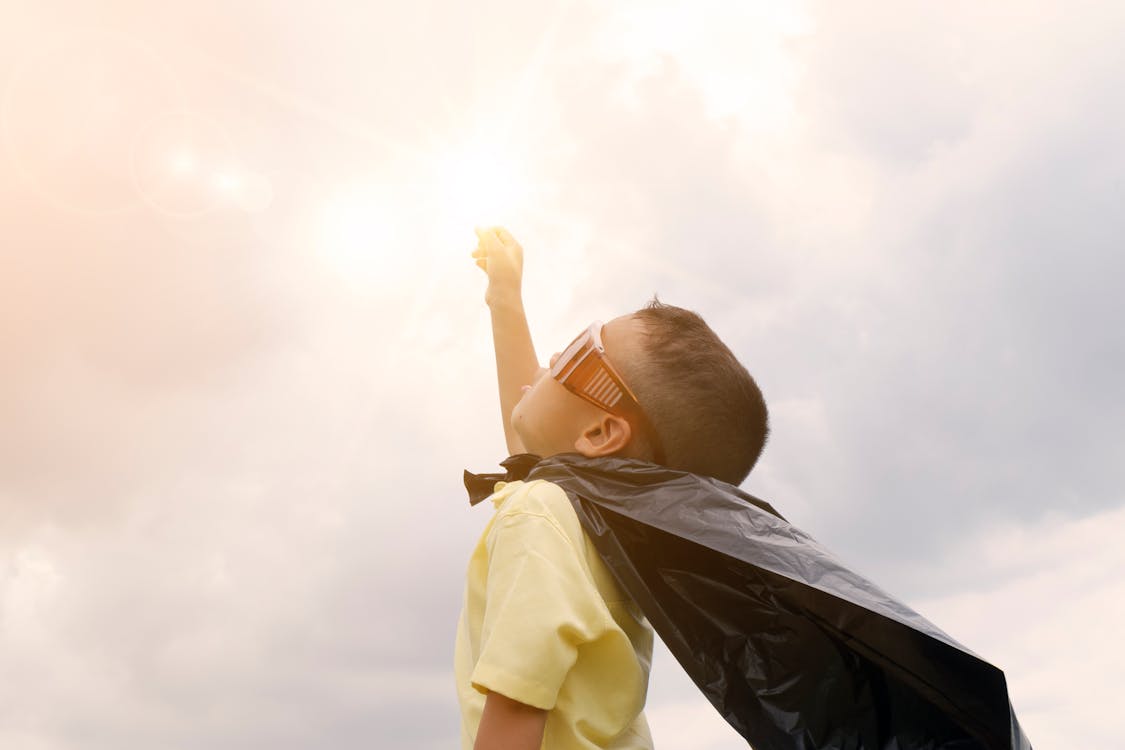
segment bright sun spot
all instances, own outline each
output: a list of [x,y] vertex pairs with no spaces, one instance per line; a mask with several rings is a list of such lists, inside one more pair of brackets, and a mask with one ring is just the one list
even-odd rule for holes
[[514,152],[489,143],[470,143],[440,152],[430,165],[429,198],[426,203],[433,206],[435,224],[439,231],[434,239],[440,242],[458,242],[460,247],[475,242],[472,231],[475,226],[508,225],[517,220],[532,207],[533,187],[524,163]]
[[444,182],[443,196],[455,214],[471,217],[475,224],[489,224],[501,222],[518,209],[528,193],[528,182],[519,165],[501,150],[494,148],[477,148],[455,154],[446,161],[438,163],[446,174],[438,177]]
[[529,179],[522,151],[493,143],[469,140],[459,143],[442,142],[414,159],[387,165],[381,180],[344,186],[327,197],[318,215],[316,244],[322,260],[348,284],[378,286],[395,279],[397,283],[407,283],[407,279],[425,277],[435,261],[441,267],[455,257],[465,257],[476,244],[474,227],[495,225],[518,226],[535,207],[534,183]]

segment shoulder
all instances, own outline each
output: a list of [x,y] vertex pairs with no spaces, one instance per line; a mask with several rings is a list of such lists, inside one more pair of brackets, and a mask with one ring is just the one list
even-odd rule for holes
[[505,546],[510,554],[524,553],[551,557],[557,561],[571,560],[593,586],[604,602],[619,602],[627,599],[591,542],[566,491],[560,485],[544,480],[533,480],[529,482],[514,482],[498,486],[493,501],[497,509],[488,532],[486,543],[491,551]]
[[543,480],[533,480],[528,482],[522,481],[507,483],[496,492],[493,498],[499,516],[527,513],[540,514],[553,516],[566,515],[568,510],[573,515],[573,509],[565,492],[559,485]]
[[529,482],[511,482],[499,488],[492,498],[497,511],[492,523],[494,527],[537,522],[551,526],[577,546],[582,538],[582,530],[576,513],[567,494],[559,485],[543,480],[533,480]]

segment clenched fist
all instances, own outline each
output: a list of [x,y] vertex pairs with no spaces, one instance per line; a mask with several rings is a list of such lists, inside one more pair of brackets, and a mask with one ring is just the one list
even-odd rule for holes
[[478,244],[472,255],[478,265],[488,276],[488,286],[485,297],[486,304],[490,306],[499,303],[518,301],[521,293],[523,258],[523,249],[507,230],[501,227],[477,228]]

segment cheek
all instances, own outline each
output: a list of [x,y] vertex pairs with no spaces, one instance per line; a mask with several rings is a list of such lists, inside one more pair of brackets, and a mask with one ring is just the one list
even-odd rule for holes
[[528,415],[537,413],[543,409],[546,394],[544,392],[542,379],[538,379],[533,385],[524,387],[523,393],[515,408],[515,412],[519,412],[522,415]]
[[521,397],[514,406],[512,414],[512,419],[513,423],[526,420],[529,414],[533,414],[537,408],[536,403],[538,399],[536,392],[536,388],[533,384],[532,386],[524,386]]
[[526,429],[539,433],[552,432],[559,428],[567,415],[566,391],[554,381],[549,378],[539,378],[531,388],[525,392],[513,411],[513,423],[518,422]]

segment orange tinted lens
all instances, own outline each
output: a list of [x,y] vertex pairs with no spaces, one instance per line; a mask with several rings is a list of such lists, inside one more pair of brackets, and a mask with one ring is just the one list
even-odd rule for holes
[[550,369],[550,373],[553,378],[558,379],[569,369],[572,361],[588,347],[590,340],[590,332],[587,330],[574,339],[571,343],[559,356]]

